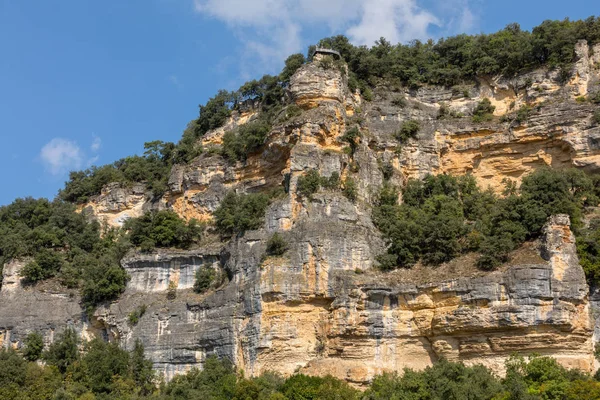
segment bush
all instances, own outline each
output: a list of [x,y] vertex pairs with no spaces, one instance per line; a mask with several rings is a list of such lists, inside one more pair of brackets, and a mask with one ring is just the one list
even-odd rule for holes
[[407,120],[402,123],[400,128],[395,134],[395,138],[401,143],[407,143],[408,139],[416,137],[416,136],[420,129],[420,125],[418,121],[414,120]]
[[270,256],[280,256],[284,254],[288,249],[288,244],[280,234],[276,232],[269,239],[266,244],[266,254]]
[[521,124],[527,121],[529,118],[532,112],[532,108],[528,105],[524,105],[519,108],[519,109],[516,116],[515,121]]
[[384,181],[388,181],[393,177],[394,173],[394,168],[391,162],[385,162],[387,163],[383,163],[380,167],[383,177]]
[[592,117],[592,123],[595,125],[600,125],[600,108],[599,110],[595,110]]
[[342,137],[342,140],[348,143],[350,147],[351,151],[351,154],[354,154],[356,150],[358,144],[357,142],[362,136],[358,128],[356,126],[346,130],[346,131]]
[[396,96],[391,102],[391,104],[397,107],[402,108],[406,107],[407,103],[407,101],[405,97],[403,96]]
[[482,269],[489,270],[508,260],[509,254],[528,239],[538,237],[544,224],[552,214],[570,214],[573,229],[582,235],[578,245],[582,262],[590,280],[600,278],[600,264],[596,258],[596,234],[591,231],[580,231],[582,208],[587,205],[596,205],[598,201],[597,189],[592,178],[580,170],[572,169],[563,170],[541,169],[523,178],[520,189],[511,188],[502,199],[489,191],[481,191],[472,177],[466,176],[458,178],[448,175],[428,176],[423,181],[409,180],[403,191],[404,205],[396,204],[397,194],[392,187],[385,185],[381,190],[378,202],[373,210],[373,220],[389,243],[388,255],[377,258],[383,269],[412,265],[420,260],[427,264],[440,264],[468,251],[476,251],[481,254],[477,265]]
[[493,114],[495,110],[495,106],[493,106],[488,98],[485,98],[479,102],[473,112],[473,122],[478,123],[487,121],[491,121],[493,118]]
[[44,344],[42,336],[38,332],[33,332],[27,335],[24,341],[24,345],[23,354],[24,358],[29,361],[37,361],[41,357],[43,350]]
[[334,170],[329,177],[321,177],[321,185],[326,189],[332,190],[336,190],[339,189],[340,185],[340,177],[338,172]]
[[63,257],[52,250],[42,249],[35,256],[35,260],[29,263],[22,269],[21,274],[28,282],[33,283],[44,280],[56,275],[60,271],[63,264]]
[[217,274],[214,268],[210,267],[204,267],[197,270],[195,276],[194,291],[201,294],[207,291],[215,282]]
[[328,70],[333,69],[334,65],[334,60],[332,56],[326,55],[325,54],[318,62],[319,67],[320,67],[325,70]]
[[264,120],[256,120],[258,121],[249,122],[232,131],[228,131],[223,137],[223,143],[222,152],[223,156],[231,160],[244,161],[251,153],[256,151],[263,145],[266,138],[271,129],[271,125]]
[[309,199],[320,189],[321,183],[321,176],[317,170],[311,170],[298,178],[296,192],[301,196]]
[[199,116],[195,124],[195,132],[196,137],[200,137],[209,131],[218,128],[222,126],[230,116],[233,105],[235,101],[235,94],[222,90],[220,90],[215,97],[209,99],[205,105],[199,105]]
[[175,281],[169,281],[167,290],[167,294],[166,296],[168,300],[172,300],[176,299],[177,293],[177,285]]
[[214,213],[216,230],[223,235],[228,235],[242,233],[247,230],[258,229],[262,225],[266,209],[269,203],[269,197],[264,194],[243,194],[239,195],[234,192],[229,192]]
[[280,79],[284,82],[288,82],[293,75],[306,61],[304,54],[299,53],[289,56],[285,61],[285,66],[283,70],[280,75]]
[[589,101],[594,104],[600,104],[600,90],[593,93],[591,93],[588,98]]
[[194,218],[187,223],[174,212],[169,210],[162,211],[151,211],[138,218],[133,218],[126,221],[124,229],[129,232],[129,238],[132,244],[142,247],[142,250],[147,251],[151,250],[156,247],[166,247],[189,248],[189,246],[200,238],[203,227]]
[[130,325],[132,326],[136,325],[139,321],[140,319],[145,313],[147,309],[147,307],[145,304],[140,306],[133,311],[128,315],[128,320]]
[[344,180],[343,189],[343,191],[342,191],[345,197],[349,199],[351,202],[355,202],[357,200],[358,194],[358,188],[356,182],[351,178],[349,177]]

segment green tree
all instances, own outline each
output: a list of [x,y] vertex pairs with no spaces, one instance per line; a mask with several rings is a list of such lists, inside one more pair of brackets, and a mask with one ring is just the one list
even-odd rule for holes
[[219,233],[226,235],[230,235],[236,233],[242,233],[247,230],[252,230],[257,229],[262,225],[267,206],[269,205],[269,197],[265,194],[256,193],[248,194],[238,194],[229,191],[213,214],[215,219],[215,225]]
[[207,291],[215,281],[217,274],[214,268],[208,267],[204,267],[206,268],[201,268],[196,271],[195,278],[195,282],[193,288],[196,293],[203,293]]
[[44,345],[43,338],[39,333],[35,332],[30,332],[27,336],[24,341],[24,345],[23,354],[24,358],[30,361],[37,361],[41,356],[43,351]]
[[320,188],[321,184],[321,176],[317,170],[310,170],[298,178],[296,192],[301,196],[310,199],[313,194],[317,193]]
[[396,139],[401,143],[407,143],[408,139],[416,137],[416,136],[420,129],[420,123],[415,120],[407,120],[402,123],[399,130],[395,134]]
[[50,365],[56,366],[63,375],[71,365],[79,359],[79,353],[78,349],[79,341],[77,334],[73,329],[67,327],[48,348],[41,357]]
[[266,244],[266,254],[272,256],[280,256],[284,254],[288,249],[288,245],[282,235],[277,232],[275,232],[268,240]]
[[473,112],[473,122],[477,123],[481,122],[490,121],[493,119],[493,114],[496,107],[492,105],[490,100],[487,98],[483,98],[477,105]]
[[203,227],[194,218],[187,223],[174,212],[169,210],[162,211],[151,211],[138,218],[134,218],[127,220],[124,227],[129,233],[129,238],[132,244],[137,246],[141,246],[143,250],[151,250],[155,247],[168,247],[187,248],[200,238]]
[[289,56],[285,61],[285,66],[283,70],[280,75],[281,81],[285,82],[289,82],[291,77],[306,61],[304,54],[299,53]]

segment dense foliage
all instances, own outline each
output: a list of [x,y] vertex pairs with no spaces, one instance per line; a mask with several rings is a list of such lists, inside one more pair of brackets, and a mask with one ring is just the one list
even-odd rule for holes
[[557,68],[562,72],[561,76],[566,79],[575,56],[574,51],[577,40],[586,39],[591,45],[600,42],[600,18],[591,17],[583,21],[571,21],[567,19],[560,21],[545,21],[530,32],[522,30],[518,24],[511,24],[501,31],[490,34],[468,35],[464,34],[425,42],[415,40],[408,44],[400,44],[394,45],[382,38],[371,47],[352,45],[346,37],[341,35],[324,39],[319,42],[319,46],[332,48],[339,51],[347,63],[351,74],[349,81],[351,86],[363,89],[374,86],[381,80],[396,81],[414,88],[427,84],[444,85],[449,87],[473,80],[477,76],[492,74],[502,74],[509,77],[529,69],[546,65],[552,68]]
[[125,230],[107,230],[101,237],[100,227],[97,222],[88,222],[82,214],[76,212],[74,205],[58,200],[51,202],[45,199],[16,199],[11,205],[0,207],[0,266],[11,260],[25,260],[26,264],[21,272],[27,282],[33,284],[55,276],[69,288],[80,288],[86,306],[94,306],[101,302],[114,299],[124,290],[128,277],[119,263],[132,244],[140,246],[146,250],[156,247],[187,247],[200,236],[202,226],[193,220],[188,224],[171,211],[151,212],[138,219],[132,219],[127,222]]
[[138,218],[128,219],[123,228],[129,232],[129,238],[132,244],[138,246],[144,251],[149,251],[157,247],[166,247],[187,248],[193,243],[199,239],[204,227],[194,219],[190,220],[188,224],[174,212],[169,210],[148,212]]
[[211,287],[215,281],[217,276],[217,272],[213,268],[207,267],[209,268],[201,268],[197,270],[195,276],[195,280],[193,288],[196,293],[203,293],[207,291]]
[[269,238],[266,244],[266,254],[272,256],[280,256],[284,254],[288,249],[288,244],[280,233],[276,232]]
[[397,140],[401,143],[407,143],[408,139],[416,137],[416,136],[420,129],[420,125],[418,121],[414,120],[405,120],[401,125],[398,131],[394,135]]
[[269,373],[248,379],[226,359],[219,360],[212,355],[206,359],[202,370],[194,369],[183,375],[178,375],[168,383],[158,385],[158,380],[152,369],[152,363],[144,357],[143,347],[139,341],[131,352],[121,349],[116,343],[107,343],[97,339],[81,344],[73,331],[67,330],[43,354],[46,366],[26,361],[17,350],[0,349],[0,398],[7,400],[115,399],[120,400],[148,399],[161,400],[188,400],[204,398],[214,400],[460,400],[468,399],[473,400],[583,400],[600,398],[600,383],[579,370],[567,370],[550,357],[510,358],[506,363],[507,376],[501,380],[483,366],[468,366],[442,360],[420,372],[405,369],[402,374],[386,373],[375,377],[371,384],[362,392],[331,376],[319,377],[295,374],[286,379],[277,374]]
[[92,167],[83,171],[71,172],[64,189],[60,191],[59,198],[74,203],[83,203],[89,200],[91,196],[99,194],[105,185],[115,182],[125,184],[131,184],[136,182],[145,183],[147,188],[151,189],[156,196],[162,195],[166,189],[170,169],[174,162],[176,148],[173,143],[158,141],[144,143],[145,152],[143,156],[131,156],[100,167]]
[[317,170],[310,170],[298,178],[296,192],[303,197],[309,199],[322,188],[330,190],[337,190],[341,189],[343,194],[351,201],[353,202],[357,199],[358,193],[358,188],[356,182],[353,178],[349,177],[342,181],[340,179],[339,173],[334,172],[328,177],[321,176]]
[[217,231],[224,235],[230,235],[245,232],[243,231],[257,229],[262,225],[266,210],[270,200],[268,195],[261,193],[239,194],[232,191],[227,194],[219,206],[214,212],[215,224]]
[[493,106],[488,98],[485,98],[479,102],[473,112],[473,122],[483,122],[492,120],[494,111],[495,111],[495,106]]
[[222,151],[222,155],[230,160],[244,161],[249,154],[257,150],[264,142],[271,128],[270,124],[266,121],[261,119],[256,121],[250,122],[239,127],[238,129],[226,132],[223,137]]
[[16,199],[12,204],[0,208],[0,266],[12,259],[30,259],[22,271],[24,276],[31,284],[55,276],[69,287],[81,286],[85,303],[96,304],[101,301],[113,299],[123,290],[128,278],[118,262],[128,248],[127,240],[114,232],[108,232],[101,238],[99,224],[95,222],[88,223],[83,215],[76,213],[74,205],[58,200],[53,202],[43,199]]
[[42,355],[46,365],[41,366],[34,362],[27,362],[16,350],[0,349],[0,398],[7,400],[84,399],[124,399],[145,398],[157,391],[155,375],[152,369],[152,363],[145,358],[143,346],[137,341],[132,352],[127,352],[114,343],[109,343],[96,339],[83,344],[83,352],[78,348],[80,344],[76,332],[67,329]]
[[[389,242],[388,253],[380,257],[382,268],[387,269],[411,265],[419,261],[434,265],[449,261],[460,254],[471,251],[480,252],[478,264],[481,268],[489,269],[508,259],[509,253],[526,240],[537,237],[548,217],[558,213],[570,214],[574,231],[584,234],[579,245],[581,256],[588,271],[600,271],[600,264],[596,255],[600,249],[596,249],[594,226],[583,232],[581,222],[583,207],[597,204],[600,193],[598,176],[590,176],[579,170],[571,169],[566,170],[540,169],[524,178],[518,191],[513,184],[507,186],[506,196],[497,196],[490,190],[482,191],[472,176],[455,177],[450,175],[428,176],[422,181],[410,180],[402,192],[403,204],[397,205],[398,194],[395,188],[385,184],[379,195],[379,201],[373,212],[373,220]],[[588,277],[596,279],[595,273],[589,272]]]

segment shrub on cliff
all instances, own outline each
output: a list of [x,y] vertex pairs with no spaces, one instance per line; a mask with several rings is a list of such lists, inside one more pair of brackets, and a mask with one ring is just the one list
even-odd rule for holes
[[[501,198],[489,191],[481,191],[472,177],[466,176],[458,178],[449,175],[429,176],[422,181],[410,180],[403,191],[403,205],[396,204],[397,197],[389,185],[384,185],[372,215],[375,225],[382,231],[388,242],[388,255],[378,258],[383,268],[388,269],[397,266],[409,266],[420,260],[427,264],[440,264],[468,251],[480,252],[478,264],[482,269],[491,269],[508,259],[509,253],[526,240],[537,237],[549,216],[557,214],[569,214],[575,231],[581,228],[582,209],[585,205],[598,205],[598,188],[594,179],[580,170],[572,169],[564,170],[540,169],[524,178],[519,189]],[[588,256],[580,255],[587,264],[590,271],[595,271],[595,247],[590,244],[580,244],[580,252],[588,251]]]
[[215,281],[217,274],[214,268],[208,267],[204,267],[197,270],[195,276],[195,280],[193,288],[196,293],[203,293],[207,291]]
[[249,154],[259,149],[264,143],[267,136],[271,129],[271,125],[266,120],[257,120],[243,125],[235,130],[226,132],[223,137],[222,151],[222,155],[232,161],[244,161]]
[[35,256],[35,259],[27,264],[21,271],[21,275],[30,283],[35,283],[39,281],[44,280],[56,275],[60,271],[63,264],[63,257],[54,251],[45,249],[41,249]]
[[232,191],[227,194],[213,214],[215,226],[218,232],[224,235],[230,235],[240,233],[249,230],[258,229],[262,225],[266,210],[269,203],[269,196],[261,193],[239,194]]
[[347,130],[341,138],[341,140],[347,142],[350,148],[351,154],[354,154],[358,145],[358,140],[363,136],[358,128],[358,127],[355,126]]
[[345,197],[349,199],[351,202],[355,202],[357,200],[358,196],[358,187],[355,180],[353,178],[349,177],[344,180],[342,193],[343,193]]
[[222,126],[230,115],[234,104],[235,104],[235,94],[221,89],[215,96],[209,99],[205,105],[199,105],[199,115],[195,124],[195,131],[196,137],[200,137],[211,130]]
[[407,143],[408,139],[416,137],[416,136],[420,129],[420,123],[415,120],[407,120],[402,123],[399,129],[395,134],[395,138],[401,143]]
[[291,77],[306,61],[304,54],[298,53],[289,56],[285,61],[285,65],[280,75],[280,79],[284,82],[288,83]]
[[169,210],[147,212],[139,218],[131,218],[124,224],[124,229],[129,232],[129,238],[132,244],[142,247],[142,250],[147,251],[151,250],[156,247],[168,247],[187,248],[193,243],[199,239],[203,230],[203,226],[194,219],[191,220],[187,223],[174,212]]
[[270,256],[280,256],[284,254],[288,249],[288,245],[282,235],[276,232],[269,238],[266,244],[266,254]]
[[600,108],[599,110],[595,110],[592,116],[592,123],[595,125],[600,125]]
[[493,114],[496,107],[492,105],[488,98],[485,98],[479,102],[473,112],[473,119],[472,117],[473,122],[478,123],[487,121],[491,121],[493,118]]
[[37,361],[41,357],[43,350],[44,344],[42,336],[36,332],[30,332],[24,340],[23,357],[29,361]]
[[317,193],[321,186],[321,176],[317,170],[310,170],[298,178],[296,192],[301,196],[306,198],[310,198],[313,194]]

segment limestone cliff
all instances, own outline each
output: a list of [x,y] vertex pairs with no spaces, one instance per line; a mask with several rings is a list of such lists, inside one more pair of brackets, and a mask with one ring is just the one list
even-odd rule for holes
[[[157,200],[138,187],[109,186],[83,209],[91,216],[115,227],[149,209],[169,208],[188,219],[208,220],[228,191],[249,192],[275,187],[286,181],[289,193],[269,206],[263,227],[225,243],[210,240],[190,251],[161,251],[151,255],[132,253],[121,262],[132,279],[120,300],[97,309],[90,323],[79,307],[77,295],[61,288],[23,287],[18,277],[19,263],[5,267],[0,302],[0,332],[4,345],[19,346],[27,332],[38,329],[50,343],[55,332],[70,324],[86,335],[103,335],[130,348],[140,338],[156,367],[169,377],[202,363],[210,353],[229,358],[251,375],[274,369],[287,375],[298,370],[314,374],[332,374],[361,385],[381,371],[424,367],[441,357],[472,364],[482,363],[502,373],[504,360],[514,352],[551,355],[566,365],[593,370],[594,295],[591,300],[566,216],[554,216],[546,225],[543,238],[518,250],[510,264],[488,274],[477,270],[467,255],[435,270],[419,268],[383,274],[375,268],[375,257],[384,250],[384,243],[370,219],[370,204],[383,181],[382,164],[393,165],[392,183],[403,185],[408,178],[441,173],[474,174],[484,186],[500,189],[504,178],[516,180],[539,166],[575,166],[592,170],[600,168],[600,127],[591,124],[592,105],[575,101],[576,97],[600,90],[600,45],[592,51],[580,41],[571,81],[559,86],[555,71],[536,70],[510,80],[485,76],[464,95],[445,88],[427,87],[417,90],[380,86],[370,103],[348,90],[344,69],[325,69],[316,62],[302,66],[291,79],[288,96],[304,112],[273,127],[264,146],[244,162],[233,164],[210,151],[171,171],[166,195]],[[358,182],[358,201],[353,204],[338,192],[323,191],[306,200],[294,194],[298,177],[313,168],[326,177],[335,172]],[[456,113],[468,114],[484,96],[490,98],[498,115],[510,114],[506,119],[476,124]],[[208,133],[203,139],[205,147],[220,144],[224,133],[255,118],[256,108],[235,113],[223,128]],[[194,272],[201,268],[214,268],[222,279],[219,287],[200,296],[191,290]],[[281,232],[291,248],[284,256],[264,258],[266,240],[275,232]],[[401,147],[393,136],[402,121],[416,119],[422,127],[417,137]],[[354,155],[344,149],[343,134],[350,126],[359,126],[363,135]],[[527,121],[517,122],[511,113],[525,103],[533,107]],[[135,325],[127,317],[144,305],[146,312]],[[453,111],[454,118],[439,118],[441,108]],[[176,298],[167,298],[169,283],[176,288]]]

